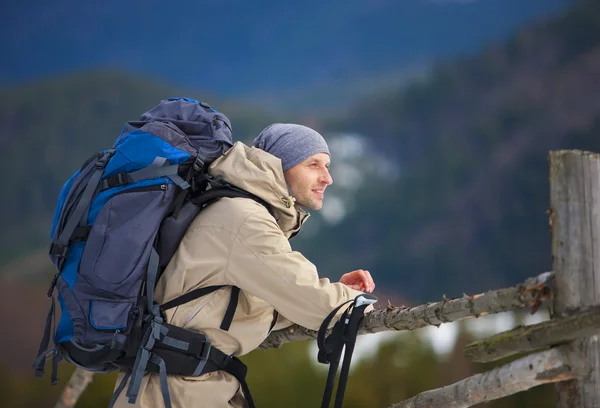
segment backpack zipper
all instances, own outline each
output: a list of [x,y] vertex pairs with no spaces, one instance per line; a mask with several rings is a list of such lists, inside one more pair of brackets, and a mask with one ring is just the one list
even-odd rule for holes
[[143,192],[154,191],[158,191],[163,190],[163,196],[162,201],[164,202],[167,198],[167,184],[162,184],[157,184],[148,186],[133,188],[121,191],[115,194],[108,199],[111,200],[115,197],[119,195],[130,193]]
[[157,184],[153,185],[134,188],[128,189],[121,191],[118,193],[113,195],[111,198],[116,196],[122,194],[133,192],[155,191],[161,190],[166,191],[167,189],[167,185],[163,183],[164,184]]

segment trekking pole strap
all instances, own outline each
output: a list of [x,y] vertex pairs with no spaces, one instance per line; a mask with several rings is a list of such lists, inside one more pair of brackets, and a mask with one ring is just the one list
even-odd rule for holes
[[[325,319],[319,329],[317,339],[319,351],[318,356],[318,361],[326,364],[330,363],[330,368],[324,392],[321,408],[325,408],[329,407],[337,370],[342,352],[345,346],[346,351],[338,385],[334,407],[341,408],[344,396],[347,379],[349,373],[351,358],[360,324],[364,317],[364,312],[367,306],[376,302],[378,298],[369,294],[361,294],[354,299],[343,303],[334,309]],[[333,318],[342,307],[349,303],[352,303],[342,314],[339,319],[335,324],[330,335],[326,336],[328,326]]]
[[[347,314],[347,310],[343,313],[339,321],[334,326],[330,335],[331,336],[327,336],[327,330],[331,321],[340,309],[344,306],[353,301],[354,300],[349,300],[336,307],[324,320],[318,331],[317,337],[317,341],[319,352],[319,362],[325,364],[329,363],[327,355],[342,339],[343,332],[339,323]],[[331,344],[333,346],[328,348],[326,342]],[[336,344],[333,344],[334,340]]]

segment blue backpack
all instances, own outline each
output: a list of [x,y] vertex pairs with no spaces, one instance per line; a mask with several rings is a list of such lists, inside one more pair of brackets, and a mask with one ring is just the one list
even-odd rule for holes
[[[220,197],[244,197],[253,199],[268,207],[262,200],[221,180],[210,178],[206,172],[208,165],[232,146],[231,124],[227,117],[204,103],[188,98],[171,98],[162,101],[136,121],[127,123],[112,148],[92,156],[66,183],[60,193],[51,233],[50,259],[57,269],[47,294],[52,301],[35,366],[36,376],[43,376],[45,359],[52,357],[52,384],[57,383],[57,365],[63,359],[91,371],[105,373],[120,369],[127,373],[111,400],[111,407],[129,379],[127,394],[130,403],[135,403],[143,374],[149,372],[159,373],[165,406],[171,407],[166,378],[167,374],[195,376],[218,370],[228,371],[242,383],[249,406],[254,406],[245,381],[246,365],[213,347],[204,335],[167,324],[164,320],[164,311],[219,289],[223,286],[201,288],[160,306],[153,300],[153,293],[157,280],[173,255],[189,224],[202,209]],[[55,305],[53,293],[56,287],[62,314],[53,337],[54,347],[48,350]],[[230,303],[220,328],[228,329],[236,309],[239,289],[233,288]]]

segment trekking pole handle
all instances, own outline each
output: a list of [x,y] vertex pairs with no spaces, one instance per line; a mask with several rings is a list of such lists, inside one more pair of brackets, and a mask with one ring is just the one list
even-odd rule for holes
[[378,299],[375,295],[365,293],[365,294],[358,295],[355,299],[354,305],[358,308],[358,307],[367,306],[376,303]]
[[377,302],[377,298],[373,295],[365,293],[357,296],[354,301],[351,313],[349,313],[344,322],[346,328],[344,334],[344,340],[347,345],[355,342],[359,326],[364,316],[364,311],[366,307]]

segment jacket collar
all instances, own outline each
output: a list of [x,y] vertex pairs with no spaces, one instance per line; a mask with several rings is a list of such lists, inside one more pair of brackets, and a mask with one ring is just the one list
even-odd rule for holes
[[295,198],[289,195],[288,189],[284,176],[280,159],[260,149],[253,147],[249,147],[240,142],[236,142],[225,154],[213,162],[209,168],[208,172],[211,176],[224,178],[223,180],[251,193],[266,201],[271,207],[272,212],[279,226],[286,236],[290,238],[299,232],[303,224],[309,216],[308,212],[295,204]]

